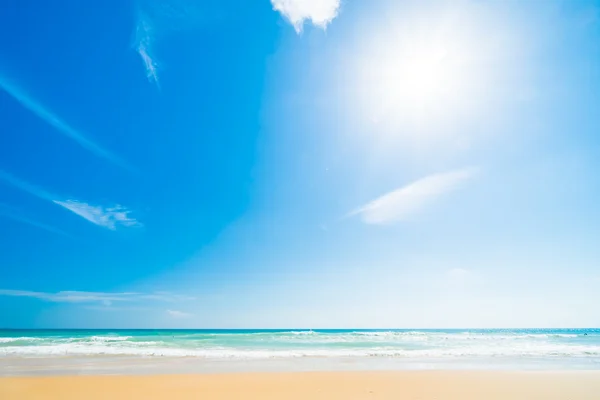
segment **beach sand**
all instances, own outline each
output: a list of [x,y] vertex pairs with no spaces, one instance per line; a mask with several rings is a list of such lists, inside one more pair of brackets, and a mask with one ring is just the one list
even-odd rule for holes
[[534,400],[596,400],[600,398],[600,371],[580,372],[512,372],[404,371],[400,372],[338,372],[214,374],[138,376],[75,376],[0,378],[0,399],[109,399],[114,400],[129,399],[259,399],[263,400],[278,399],[341,399],[350,400],[354,399],[475,400]]

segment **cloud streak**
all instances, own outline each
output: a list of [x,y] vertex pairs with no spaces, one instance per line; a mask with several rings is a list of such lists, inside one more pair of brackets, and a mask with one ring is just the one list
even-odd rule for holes
[[158,59],[156,48],[158,43],[165,37],[172,34],[196,28],[206,24],[211,24],[222,19],[226,14],[223,8],[228,8],[227,2],[213,1],[166,0],[135,0],[136,5],[135,26],[133,34],[132,47],[141,58],[148,80],[160,89],[159,76],[163,65]]
[[59,196],[57,196],[43,189],[31,184],[12,175],[0,169],[0,180],[3,180],[7,183],[21,190],[29,193],[44,200],[52,201]]
[[133,302],[148,301],[173,303],[194,300],[193,297],[162,292],[150,293],[126,292],[97,292],[75,291],[42,292],[18,290],[0,289],[0,296],[21,297],[32,298],[55,303],[100,303],[106,305],[118,302]]
[[56,234],[58,234],[67,237],[72,238],[70,235],[61,230],[48,225],[29,218],[22,215],[16,210],[3,204],[0,204],[0,216],[25,224]]
[[419,212],[425,207],[443,195],[456,189],[461,184],[473,178],[477,173],[477,169],[473,168],[467,168],[428,176],[384,195],[349,213],[348,216],[360,216],[365,223],[383,225],[402,221]]
[[153,25],[151,20],[146,13],[139,11],[135,37],[133,46],[142,59],[146,72],[147,77],[149,81],[159,86],[158,71],[158,65],[152,56],[153,32]]
[[335,19],[338,14],[340,6],[340,0],[270,0],[274,10],[280,12],[294,27],[297,33],[302,32],[305,21],[309,21],[314,25],[324,29]]
[[0,87],[17,101],[24,107],[53,127],[60,133],[74,141],[82,147],[97,156],[123,168],[132,170],[124,161],[114,154],[99,145],[82,133],[73,128],[31,97],[24,91],[6,78],[0,75]]
[[192,314],[176,310],[167,310],[167,314],[172,317],[175,318],[181,319],[182,318],[188,318],[192,316]]
[[108,208],[100,206],[96,206],[75,200],[69,200],[63,201],[57,200],[53,200],[54,203],[63,207],[88,221],[111,230],[116,230],[117,226],[132,227],[140,227],[143,225],[132,217],[130,215],[131,211],[120,205],[116,205]]
[[118,226],[127,227],[140,227],[143,225],[138,221],[130,216],[131,212],[130,210],[120,205],[109,207],[91,205],[85,202],[66,198],[52,193],[20,179],[6,172],[0,170],[0,179],[13,186],[30,194],[42,199],[53,203],[65,209],[94,224],[114,231]]

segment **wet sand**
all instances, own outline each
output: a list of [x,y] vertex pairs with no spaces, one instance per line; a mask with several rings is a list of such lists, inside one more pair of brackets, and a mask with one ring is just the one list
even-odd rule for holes
[[0,398],[4,400],[17,399],[107,399],[115,400],[138,399],[259,399],[264,400],[303,399],[357,399],[454,400],[535,400],[597,400],[600,395],[600,371],[546,372],[520,372],[414,371],[399,371],[395,372],[335,372],[263,373],[127,376],[76,376],[0,378]]

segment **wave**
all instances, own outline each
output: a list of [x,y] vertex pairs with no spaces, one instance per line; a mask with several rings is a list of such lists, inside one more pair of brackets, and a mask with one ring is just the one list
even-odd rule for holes
[[210,344],[227,347],[234,344],[238,347],[274,346],[349,346],[374,347],[391,346],[395,347],[414,346],[436,347],[441,346],[472,346],[482,342],[490,345],[501,344],[507,342],[523,344],[563,343],[570,344],[600,344],[599,335],[585,337],[580,334],[562,333],[505,333],[465,332],[402,331],[370,331],[322,332],[312,331],[301,331],[234,333],[198,333],[179,335],[139,335],[133,336],[103,335],[81,336],[15,337],[0,337],[0,347],[18,343],[24,345],[87,343],[112,345],[132,343],[149,342],[165,343],[169,347],[199,347]]
[[4,343],[19,342],[28,341],[33,342],[42,340],[41,338],[29,337],[0,337],[0,343]]
[[129,340],[133,338],[132,336],[93,336],[84,339],[88,339],[92,341],[99,342],[110,342],[121,341],[125,341]]
[[192,357],[216,359],[227,359],[231,358],[242,359],[296,358],[301,357],[390,357],[413,358],[491,357],[600,357],[600,346],[541,346],[533,347],[529,346],[520,348],[512,346],[502,347],[492,346],[434,349],[410,350],[383,348],[361,349],[288,349],[284,350],[219,348],[192,349],[168,347],[129,346],[112,346],[104,344],[58,344],[56,345],[30,346],[14,346],[0,347],[0,356],[28,356],[32,357],[49,356],[89,356],[110,355],[162,357]]
[[[575,339],[583,336],[576,334],[525,334],[521,333],[509,334],[495,334],[466,332],[456,333],[412,331],[359,331],[335,333],[312,331],[270,333],[262,337],[274,342],[315,344],[324,343],[361,343],[366,344],[370,342],[375,343],[398,343],[427,342],[431,343],[446,342],[490,342],[513,341],[544,341],[564,339]],[[255,336],[248,334],[236,338],[252,341]]]
[[360,331],[355,331],[350,334],[360,336],[379,337],[391,337],[400,336],[398,337],[407,336],[421,336],[432,335],[428,332],[416,331]]
[[287,330],[289,331],[225,332],[128,331],[116,332],[99,331],[82,333],[66,331],[33,337],[0,337],[0,357],[39,357],[112,355],[116,356],[179,357],[191,357],[221,359],[255,359],[309,357],[392,357],[417,359],[422,358],[483,357],[585,357],[600,361],[600,330],[553,330],[437,331],[393,331],[351,331]]

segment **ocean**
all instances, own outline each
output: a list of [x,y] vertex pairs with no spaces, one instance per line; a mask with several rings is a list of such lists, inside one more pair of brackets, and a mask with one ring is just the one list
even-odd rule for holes
[[600,369],[600,329],[543,329],[429,330],[297,330],[0,330],[0,368],[14,367],[12,371],[25,371],[33,365],[41,366],[64,365],[72,369],[83,364],[93,369],[94,365],[105,365],[108,359],[112,365],[121,361],[148,366],[155,365],[160,360],[170,360],[180,366],[250,366],[251,370],[270,366],[274,369],[293,369],[294,364],[304,369],[351,368],[355,369],[490,368],[559,369]]

